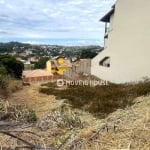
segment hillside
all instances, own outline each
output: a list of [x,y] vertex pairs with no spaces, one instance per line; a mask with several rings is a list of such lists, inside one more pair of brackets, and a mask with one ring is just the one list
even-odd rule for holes
[[[18,119],[18,123],[11,120],[12,127],[11,125],[7,126],[5,121],[5,129],[4,127],[4,123],[1,119],[0,124],[0,136],[1,146],[6,147],[10,147],[12,148],[17,146],[20,147],[27,145],[29,147],[33,147],[37,146],[46,147],[50,149],[50,150],[55,149],[71,150],[76,149],[89,150],[114,150],[121,149],[127,150],[131,149],[149,150],[150,144],[150,97],[149,95],[136,98],[133,101],[133,105],[126,107],[122,109],[118,109],[110,114],[104,119],[96,118],[91,114],[81,109],[73,108],[70,104],[66,103],[66,99],[58,99],[53,95],[48,96],[44,94],[38,92],[41,87],[40,84],[32,84],[34,85],[25,87],[19,91],[15,93],[9,98],[5,99],[5,103],[1,98],[1,104],[4,103],[4,105],[1,105],[1,113],[4,107],[7,111],[11,111]],[[22,111],[13,110],[12,108],[18,105],[25,105],[29,108],[35,110],[37,117],[37,122],[25,122],[22,124],[22,119],[19,119],[21,114],[18,117],[17,113]],[[15,136],[24,140],[25,141],[21,141],[8,136],[10,135],[5,133],[10,133]]]
[[35,58],[42,57],[52,57],[60,55],[64,56],[68,58],[76,57],[79,58],[92,58],[98,54],[103,48],[100,46],[95,45],[87,46],[70,46],[52,45],[39,45],[15,42],[9,42],[7,43],[0,43],[0,54],[8,54],[12,55],[26,59],[30,58],[31,57],[37,57]]
[[17,42],[13,42],[3,43],[1,41],[0,46],[0,52],[11,52],[15,49],[18,50],[23,47],[26,49],[28,48],[32,48],[33,47],[29,44],[26,44]]

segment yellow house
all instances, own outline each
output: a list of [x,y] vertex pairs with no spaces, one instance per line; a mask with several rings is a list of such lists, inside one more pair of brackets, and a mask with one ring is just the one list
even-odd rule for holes
[[63,75],[66,70],[71,67],[72,67],[72,65],[70,61],[65,59],[64,57],[60,56],[56,57],[54,59],[47,61],[46,66],[47,71],[54,74],[56,73],[60,75]]

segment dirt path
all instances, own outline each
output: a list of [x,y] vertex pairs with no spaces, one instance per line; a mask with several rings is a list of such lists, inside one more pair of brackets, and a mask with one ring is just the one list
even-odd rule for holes
[[50,95],[50,96],[40,93],[39,92],[40,84],[32,84],[31,86],[27,86],[25,87],[21,90],[15,93],[8,99],[10,104],[17,105],[25,105],[35,110],[38,117],[43,117],[48,114],[49,114],[50,111],[60,106],[63,102],[63,100],[56,100],[55,96]]

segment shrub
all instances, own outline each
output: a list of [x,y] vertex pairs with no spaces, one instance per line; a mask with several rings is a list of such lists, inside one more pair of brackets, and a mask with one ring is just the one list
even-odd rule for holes
[[11,93],[13,93],[17,91],[18,90],[22,89],[22,82],[19,80],[14,79],[8,76],[1,76],[0,74],[0,95],[5,96],[3,97],[7,97],[11,95]]
[[0,55],[0,65],[4,67],[5,67],[6,70],[8,75],[9,75],[16,78],[21,78],[23,69],[24,69],[24,66],[22,62],[16,60],[16,58],[12,56],[8,55]]
[[3,76],[1,75],[5,76],[7,73],[7,72],[6,68],[2,65],[0,65],[0,75]]
[[55,82],[47,82],[49,83],[45,83],[41,84],[41,86],[45,86],[51,88],[56,88],[57,87],[57,83]]
[[23,122],[29,122],[29,123],[34,122],[38,119],[37,118],[35,111],[27,107],[20,105],[16,105],[18,106],[11,105],[6,101],[7,102],[1,101],[0,102],[0,121],[9,121],[11,120]]
[[68,103],[72,104],[73,107],[83,109],[101,117],[103,117],[119,108],[124,108],[133,104],[133,100],[137,97],[148,94],[150,91],[150,82],[140,82],[136,84],[110,84],[107,86],[99,86],[93,87],[87,86],[85,87],[81,86],[69,87],[66,89],[60,89],[62,90],[47,87],[41,88],[40,87],[40,92],[50,95],[55,95],[59,99],[67,99]]
[[0,89],[6,89],[8,87],[9,81],[8,83],[8,78],[4,76],[1,76],[0,74]]
[[31,109],[26,109],[26,111],[24,113],[24,117],[25,117],[27,122],[33,122],[37,121],[37,117],[35,111]]

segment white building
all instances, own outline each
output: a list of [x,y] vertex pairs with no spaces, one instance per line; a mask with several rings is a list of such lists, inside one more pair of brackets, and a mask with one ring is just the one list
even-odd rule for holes
[[118,0],[108,13],[100,20],[105,23],[104,47],[104,50],[97,55],[92,61],[91,73],[96,76],[102,79],[108,80],[112,82],[119,83],[134,81],[138,81],[144,77],[150,77],[150,0]]

